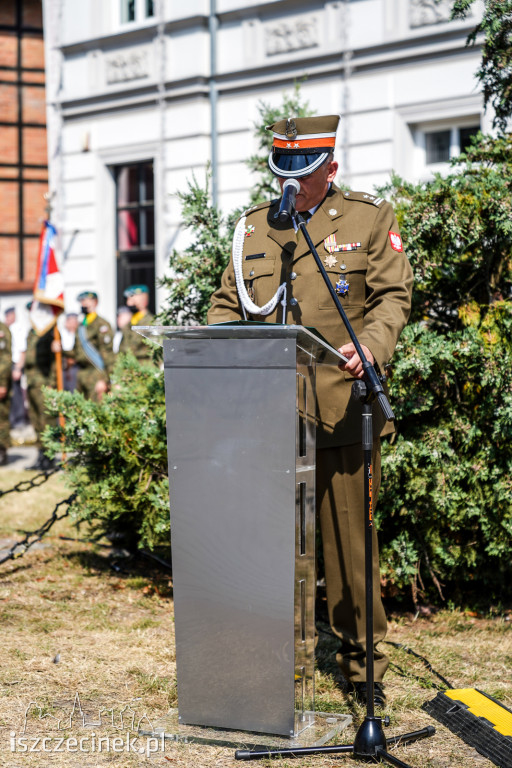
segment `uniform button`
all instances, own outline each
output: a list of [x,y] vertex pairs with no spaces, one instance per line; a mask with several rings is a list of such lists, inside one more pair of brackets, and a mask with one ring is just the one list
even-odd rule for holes
[[254,270],[251,270],[249,274],[251,276],[255,275],[254,274]]
[[295,272],[291,272],[290,277],[291,280],[295,280],[297,276],[297,273]]
[[296,306],[298,304],[298,300],[294,297],[290,299],[290,306]]

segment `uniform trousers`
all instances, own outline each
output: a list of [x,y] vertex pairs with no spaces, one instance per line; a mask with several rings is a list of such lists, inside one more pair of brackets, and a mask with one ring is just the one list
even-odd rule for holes
[[[336,657],[343,674],[351,682],[365,681],[366,618],[365,607],[365,543],[364,470],[362,445],[358,444],[317,450],[316,465],[316,501],[323,545],[328,613],[332,630],[341,639],[341,645]],[[374,644],[385,638],[387,624],[380,593],[379,558],[375,525],[373,531]],[[374,513],[380,485],[380,441],[376,439],[374,445],[372,464],[372,496]],[[374,649],[375,681],[381,682],[389,662],[382,652]]]
[[27,387],[27,391],[29,410],[29,414],[30,420],[36,434],[36,444],[38,449],[42,450],[41,435],[48,424],[52,425],[55,424],[55,418],[46,413],[42,388],[44,385],[49,386],[48,380],[41,379],[29,383]]

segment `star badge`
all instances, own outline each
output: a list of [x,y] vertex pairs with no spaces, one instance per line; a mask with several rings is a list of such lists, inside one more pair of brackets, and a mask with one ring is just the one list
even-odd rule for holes
[[340,296],[344,296],[348,294],[349,288],[349,283],[345,278],[341,277],[336,283],[335,288],[335,292]]
[[329,268],[333,268],[336,266],[337,262],[337,258],[333,255],[328,255],[325,259],[324,261],[325,265]]

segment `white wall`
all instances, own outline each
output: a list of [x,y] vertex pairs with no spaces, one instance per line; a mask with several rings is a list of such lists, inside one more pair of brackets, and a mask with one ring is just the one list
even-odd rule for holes
[[[388,180],[392,169],[412,180],[428,175],[421,139],[425,126],[479,119],[488,127],[474,77],[480,53],[464,46],[472,22],[447,22],[448,0],[439,3],[439,18],[433,23],[429,4],[416,0],[268,0],[217,0],[218,26],[217,88],[218,170],[219,203],[226,212],[247,203],[252,180],[244,160],[258,149],[252,125],[259,119],[258,101],[280,106],[284,91],[291,91],[295,79],[308,75],[302,86],[303,97],[318,114],[341,113],[336,155],[340,163],[340,180],[356,189],[371,191]],[[209,0],[162,1],[163,16],[121,26],[115,3],[98,0],[44,0],[45,19],[53,19],[47,50],[47,81],[49,85],[50,176],[61,238],[61,252],[71,310],[76,292],[87,287],[102,295],[101,310],[113,322],[115,311],[115,214],[112,165],[150,159],[154,161],[156,200],[156,269],[163,275],[172,247],[182,248],[191,235],[183,230],[177,191],[184,190],[193,173],[202,184],[211,149]],[[58,26],[58,7],[62,1],[63,13]]]

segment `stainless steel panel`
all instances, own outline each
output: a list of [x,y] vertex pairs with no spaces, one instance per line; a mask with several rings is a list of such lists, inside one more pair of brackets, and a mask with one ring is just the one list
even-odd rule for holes
[[[270,339],[260,340],[247,358],[247,340],[229,340],[227,349],[217,341],[198,340],[201,347],[190,353],[194,340],[173,340],[164,345],[170,481],[179,714],[181,722],[281,734],[294,733],[294,685],[295,459],[295,347]],[[194,359],[194,367],[184,367],[186,359]]]

